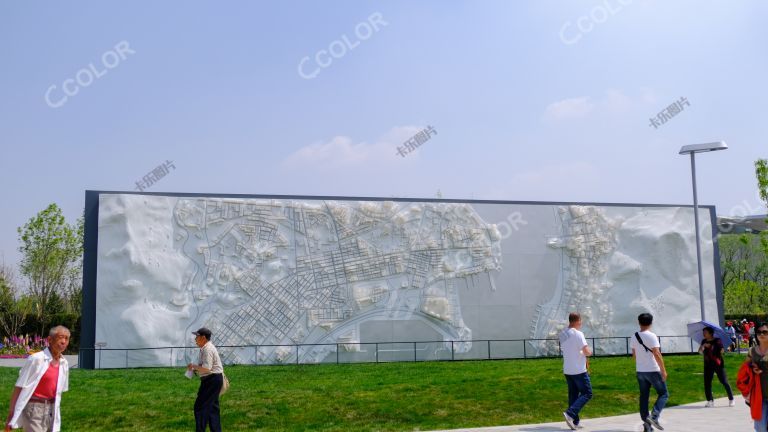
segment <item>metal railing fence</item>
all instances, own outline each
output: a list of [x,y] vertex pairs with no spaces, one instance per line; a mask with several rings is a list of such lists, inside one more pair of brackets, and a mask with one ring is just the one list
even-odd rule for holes
[[[347,343],[231,345],[217,346],[223,362],[228,365],[235,364],[251,365],[349,363],[378,363],[401,362],[522,359],[547,358],[562,356],[559,339],[522,339],[494,340],[484,339],[464,341],[351,342]],[[197,359],[199,349],[195,346],[174,346],[139,348],[110,348],[101,344],[92,348],[80,348],[78,364],[82,364],[82,356],[89,351],[94,352],[94,368],[175,367],[183,366]],[[631,355],[630,344],[632,337],[596,337],[586,338],[596,357]],[[699,345],[687,336],[659,336],[662,351],[666,353],[696,353]]]

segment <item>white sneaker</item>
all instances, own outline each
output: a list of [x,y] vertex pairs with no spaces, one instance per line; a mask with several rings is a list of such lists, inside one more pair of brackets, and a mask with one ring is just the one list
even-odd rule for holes
[[571,430],[576,430],[577,428],[576,424],[574,423],[574,419],[565,412],[563,412],[564,417],[567,424]]
[[705,408],[710,408],[714,407],[714,401],[707,401],[705,405]]
[[729,399],[729,403],[728,405],[729,407],[733,407],[735,406],[735,402],[732,398],[730,401]]

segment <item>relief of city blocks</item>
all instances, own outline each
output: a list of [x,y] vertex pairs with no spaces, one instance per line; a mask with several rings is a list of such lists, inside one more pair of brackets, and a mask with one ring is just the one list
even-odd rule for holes
[[[624,352],[625,338],[636,330],[636,315],[647,310],[656,315],[655,332],[664,335],[685,335],[685,324],[699,316],[692,208],[667,207],[284,199],[185,197],[132,194],[101,194],[99,204],[97,282],[96,342],[110,349],[186,346],[190,349],[105,352],[96,367],[185,364],[194,354],[191,331],[204,326],[210,328],[225,363],[309,363],[335,361],[340,357],[354,361],[413,359],[416,341],[419,360],[486,357],[489,340],[493,340],[493,356],[556,355],[557,342],[535,341],[524,344],[515,340],[556,338],[571,311],[582,312],[586,337],[598,337],[597,348],[605,352]],[[706,309],[709,316],[717,316],[711,235],[703,236]],[[665,342],[665,350],[689,350],[688,339],[672,338]],[[706,208],[700,220],[710,221]]]

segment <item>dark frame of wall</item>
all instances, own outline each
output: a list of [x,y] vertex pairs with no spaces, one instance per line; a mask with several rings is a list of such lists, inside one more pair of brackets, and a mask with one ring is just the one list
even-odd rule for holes
[[[306,200],[361,201],[426,202],[439,203],[494,204],[517,205],[575,205],[617,207],[693,207],[693,205],[623,203],[523,201],[413,198],[378,197],[352,197],[330,196],[235,194],[191,193],[113,191],[103,191],[85,190],[85,207],[83,273],[83,293],[80,346],[87,349],[81,352],[79,367],[85,369],[95,369],[95,348],[97,277],[99,198],[101,194],[115,194],[161,196],[185,198],[204,198],[225,199],[229,198]],[[724,320],[722,279],[719,259],[713,259],[718,313],[718,321],[721,326]],[[712,230],[713,248],[713,256],[718,258],[719,252],[715,205],[699,205],[699,209],[709,209]]]

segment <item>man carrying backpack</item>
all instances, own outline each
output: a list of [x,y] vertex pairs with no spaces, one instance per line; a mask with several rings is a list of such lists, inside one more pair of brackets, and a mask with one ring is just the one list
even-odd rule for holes
[[[669,396],[666,384],[667,374],[662,356],[658,337],[650,331],[653,320],[653,316],[649,313],[643,313],[638,316],[640,331],[635,333],[631,339],[632,354],[636,362],[636,371],[640,394],[640,413],[645,432],[651,431],[654,427],[660,430],[665,430],[659,422],[659,418]],[[658,396],[651,413],[649,413],[649,399],[651,386],[655,389]]]

